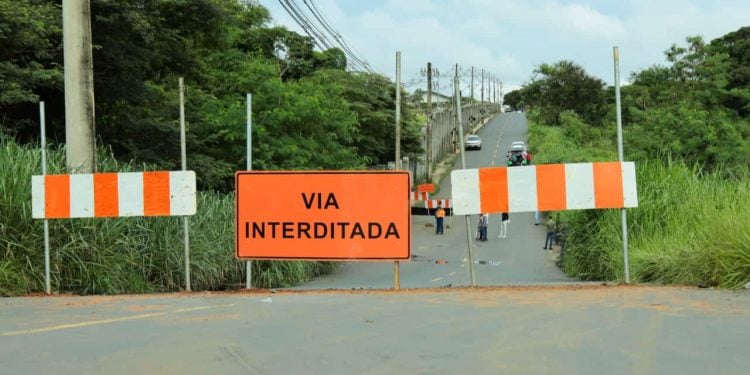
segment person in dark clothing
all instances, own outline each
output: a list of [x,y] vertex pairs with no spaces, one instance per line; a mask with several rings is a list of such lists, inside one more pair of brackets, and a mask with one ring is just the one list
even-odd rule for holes
[[487,236],[488,218],[488,214],[484,213],[485,214],[480,214],[479,219],[479,241],[487,241]]
[[555,236],[555,226],[556,224],[552,216],[553,215],[550,215],[545,223],[547,230],[544,248],[546,250],[552,250],[552,247]]

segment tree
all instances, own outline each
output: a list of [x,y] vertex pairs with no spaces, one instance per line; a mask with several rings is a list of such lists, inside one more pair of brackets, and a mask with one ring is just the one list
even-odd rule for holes
[[519,89],[520,90],[515,90],[508,93],[504,95],[503,100],[503,104],[510,106],[511,110],[516,111],[524,109],[525,103],[523,97],[523,91]]
[[722,42],[706,44],[701,37],[687,37],[685,46],[672,45],[665,53],[670,65],[652,67],[631,75],[632,84],[624,90],[625,115],[631,124],[626,129],[626,139],[637,157],[649,157],[660,154],[678,156],[692,163],[697,163],[709,169],[721,166],[729,169],[733,165],[746,164],[750,157],[750,124],[743,118],[748,88],[730,87],[734,71],[733,66],[741,65],[741,58],[732,59],[730,53],[736,42],[726,36],[721,38]]
[[[59,4],[27,0],[0,0],[0,119],[3,130],[13,133],[24,139],[34,139],[38,128],[37,120],[38,116],[37,102],[43,99],[54,106],[54,97],[62,92],[63,79],[62,66],[62,32],[61,9]],[[35,114],[31,119],[29,113]]]
[[522,88],[522,96],[527,106],[539,111],[541,121],[550,125],[560,125],[559,115],[565,111],[573,111],[585,121],[591,124],[598,124],[606,112],[604,90],[605,83],[600,79],[588,75],[582,67],[570,61],[563,60],[553,64],[543,64],[536,68],[531,82]]
[[728,94],[724,102],[726,106],[736,111],[742,116],[746,118],[750,117],[750,26],[746,26],[712,41],[709,45],[716,51],[727,55],[728,65],[728,81],[726,86]]

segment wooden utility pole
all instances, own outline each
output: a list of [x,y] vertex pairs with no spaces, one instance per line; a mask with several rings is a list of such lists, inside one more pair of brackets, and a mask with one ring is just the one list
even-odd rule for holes
[[73,173],[93,173],[96,169],[93,69],[90,0],[63,0],[62,6],[63,20],[64,74],[66,153],[66,164],[69,171]]
[[426,147],[427,159],[426,157],[427,177],[428,181],[431,183],[433,163],[433,133],[432,128],[433,124],[432,119],[432,67],[430,61],[427,64],[427,104],[426,108],[427,122],[426,136],[427,138]]

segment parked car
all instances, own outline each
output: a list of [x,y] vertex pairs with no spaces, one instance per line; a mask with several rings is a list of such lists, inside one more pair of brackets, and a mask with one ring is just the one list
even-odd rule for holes
[[477,135],[468,135],[465,141],[465,149],[474,149],[481,150],[482,142],[481,138]]

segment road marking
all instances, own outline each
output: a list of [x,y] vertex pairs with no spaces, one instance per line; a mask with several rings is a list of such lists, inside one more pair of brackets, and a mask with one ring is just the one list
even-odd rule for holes
[[496,159],[502,137],[502,134],[505,128],[505,125],[503,125],[500,130],[496,144],[496,145],[492,158],[491,162],[491,166],[494,166],[496,163]]
[[431,282],[435,282],[443,279],[441,278],[443,277],[437,277],[433,279],[432,278]]
[[223,304],[225,305],[201,306],[189,308],[184,308],[171,311],[141,314],[124,317],[98,320],[89,321],[77,323],[65,324],[41,328],[4,332],[0,333],[1,337],[41,333],[70,329],[106,324],[114,323],[133,320],[150,318],[154,317],[163,316],[168,314],[189,312],[209,309],[234,306],[234,304]]
[[454,272],[452,272],[448,275],[451,276],[452,276],[456,274],[455,270]]

